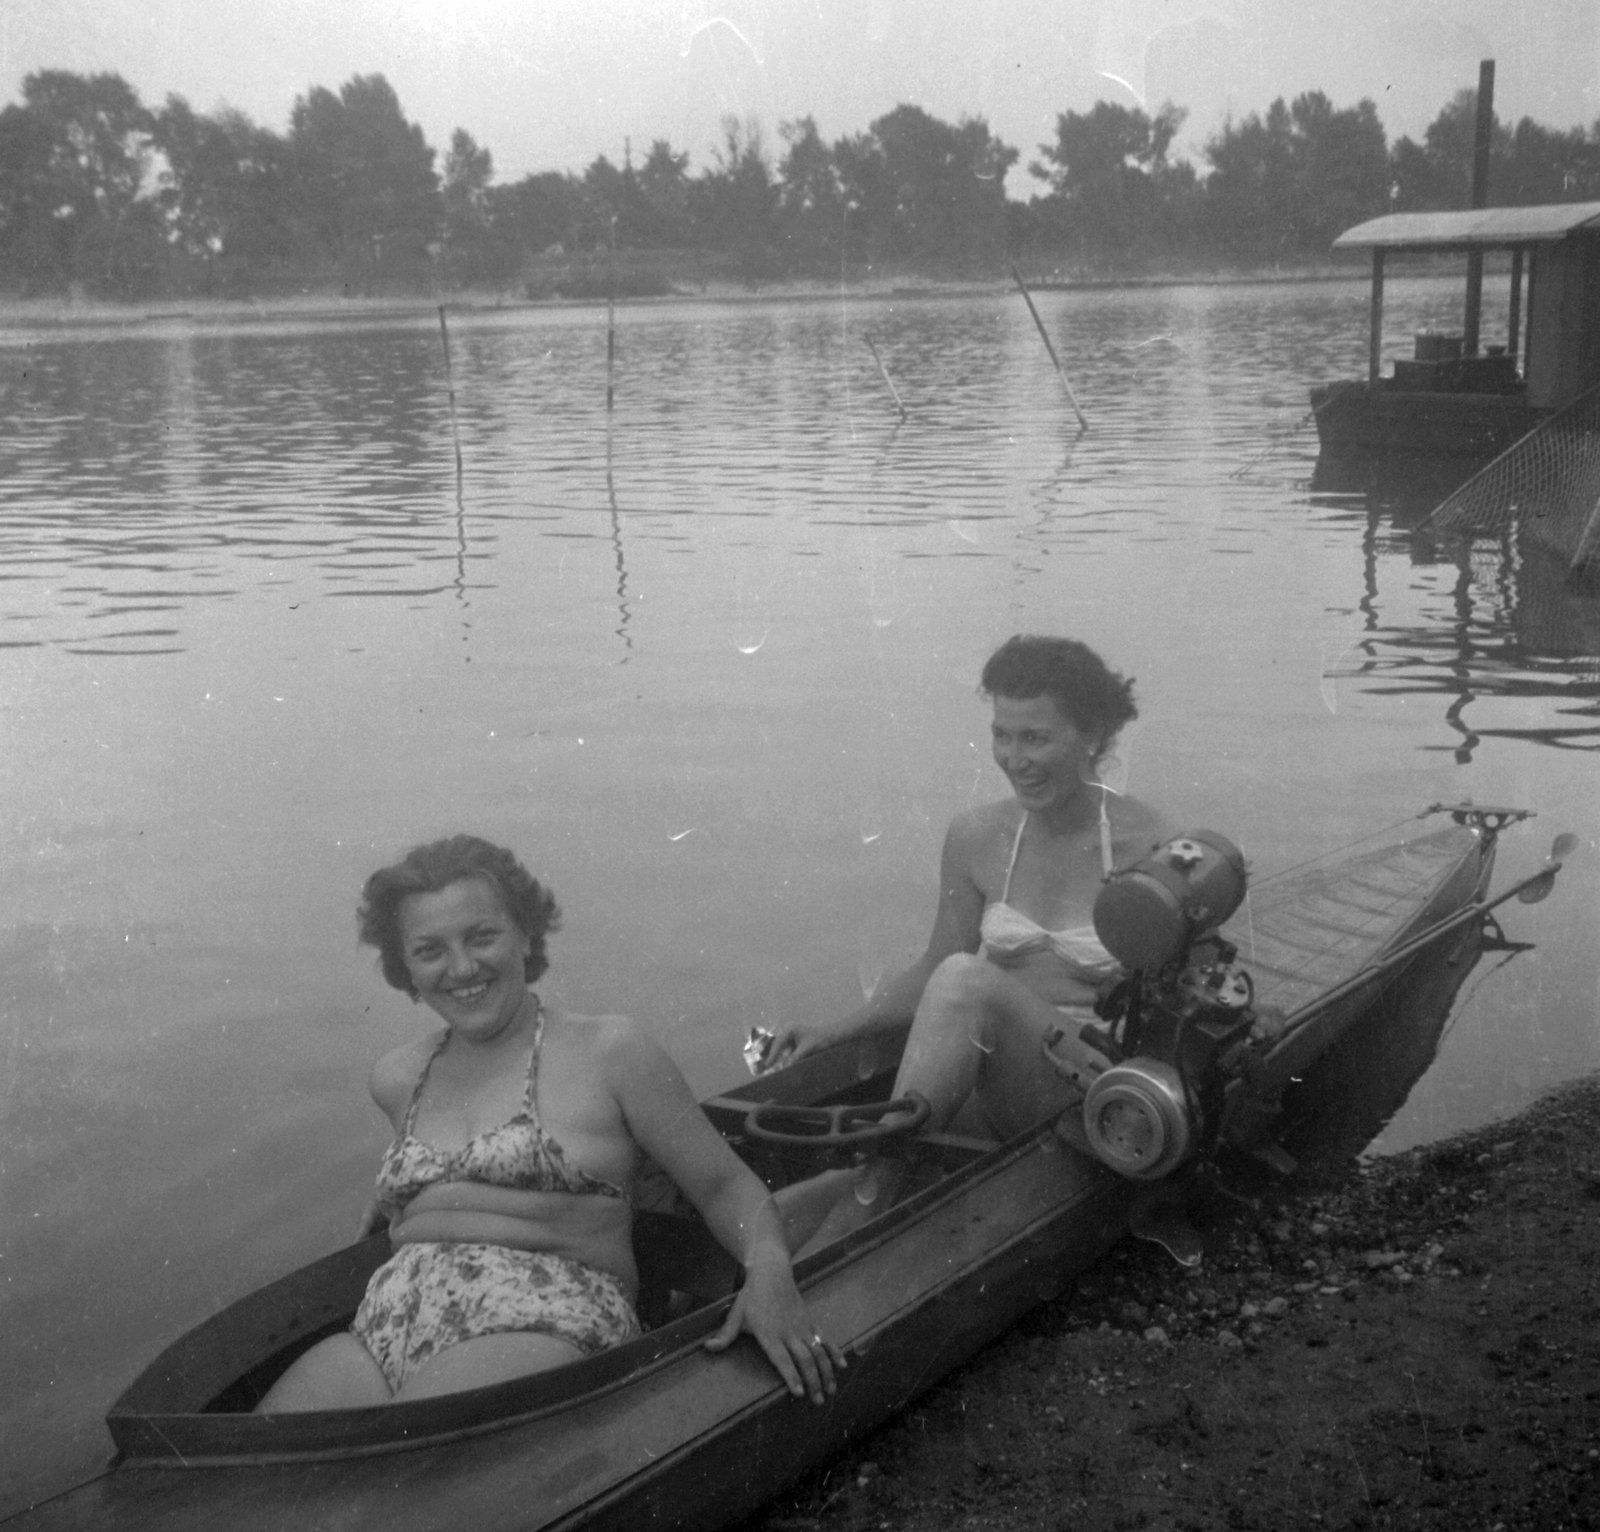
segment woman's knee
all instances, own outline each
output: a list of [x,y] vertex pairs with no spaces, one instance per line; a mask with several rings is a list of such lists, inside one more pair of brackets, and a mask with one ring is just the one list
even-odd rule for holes
[[945,958],[935,969],[924,989],[923,1003],[941,1007],[969,1006],[984,999],[993,970],[985,960],[975,954],[958,953]]
[[917,1014],[917,1023],[928,1033],[963,1037],[984,1053],[992,1051],[994,1044],[993,1032],[997,1022],[994,990],[995,970],[984,959],[961,952],[943,960],[930,978]]

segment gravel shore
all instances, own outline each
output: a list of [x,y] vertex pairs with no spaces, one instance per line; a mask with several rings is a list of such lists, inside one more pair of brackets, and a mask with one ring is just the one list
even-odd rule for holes
[[1600,1527],[1600,1078],[1571,1084],[1512,1119],[1386,1160],[1355,1162],[1214,1194],[1197,1210],[1207,1250],[1200,1268],[1186,1272],[1156,1246],[1129,1240],[1060,1299],[1041,1308],[874,1436],[768,1508],[745,1532],[924,1532],[970,1526],[990,1532],[1344,1528],[1514,1532]]

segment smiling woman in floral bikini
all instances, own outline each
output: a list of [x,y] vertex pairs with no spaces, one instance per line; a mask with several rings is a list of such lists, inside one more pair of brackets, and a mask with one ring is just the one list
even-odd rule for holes
[[388,1219],[395,1255],[373,1275],[351,1331],[325,1339],[296,1361],[264,1397],[262,1412],[355,1407],[456,1391],[555,1367],[637,1336],[630,1189],[643,1152],[669,1173],[747,1274],[727,1322],[706,1345],[724,1349],[742,1329],[753,1335],[792,1391],[822,1403],[844,1358],[818,1334],[795,1287],[783,1229],[768,1191],[709,1125],[673,1062],[637,1023],[620,1016],[588,1017],[545,1006],[527,986],[545,970],[544,938],[558,921],[554,898],[509,852],[472,836],[460,836],[415,849],[367,881],[361,937],[378,948],[387,982],[426,1004],[445,1024],[443,1030],[387,1053],[372,1070],[371,1093],[396,1129],[377,1176],[377,1211]]

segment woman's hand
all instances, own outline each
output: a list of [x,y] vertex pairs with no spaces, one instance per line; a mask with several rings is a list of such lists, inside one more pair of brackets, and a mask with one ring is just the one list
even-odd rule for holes
[[814,1404],[820,1405],[837,1390],[837,1373],[847,1365],[843,1351],[820,1335],[794,1282],[788,1256],[782,1250],[761,1252],[746,1270],[745,1280],[722,1327],[703,1343],[708,1351],[726,1350],[742,1331],[753,1336],[794,1396],[808,1395]]
[[758,1071],[763,1074],[785,1067],[810,1053],[845,1040],[857,1029],[851,1026],[852,1017],[830,1023],[816,1022],[797,1023],[778,1031],[767,1048]]
[[792,1394],[807,1394],[819,1405],[836,1389],[836,1372],[845,1365],[842,1352],[821,1337],[795,1285],[780,1212],[766,1186],[733,1152],[698,1106],[676,1065],[639,1027],[618,1018],[607,1061],[607,1078],[636,1142],[674,1181],[701,1213],[717,1242],[744,1265],[746,1276],[725,1323],[705,1344],[712,1352],[726,1349],[742,1331],[752,1334]]

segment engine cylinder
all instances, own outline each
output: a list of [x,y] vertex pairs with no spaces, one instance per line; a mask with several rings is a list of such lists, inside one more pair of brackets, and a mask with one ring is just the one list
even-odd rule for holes
[[1158,846],[1144,860],[1110,875],[1093,906],[1093,925],[1103,946],[1129,970],[1155,970],[1178,957],[1197,936],[1220,925],[1237,909],[1245,894],[1246,874],[1243,856],[1234,844],[1215,832],[1197,829]]

